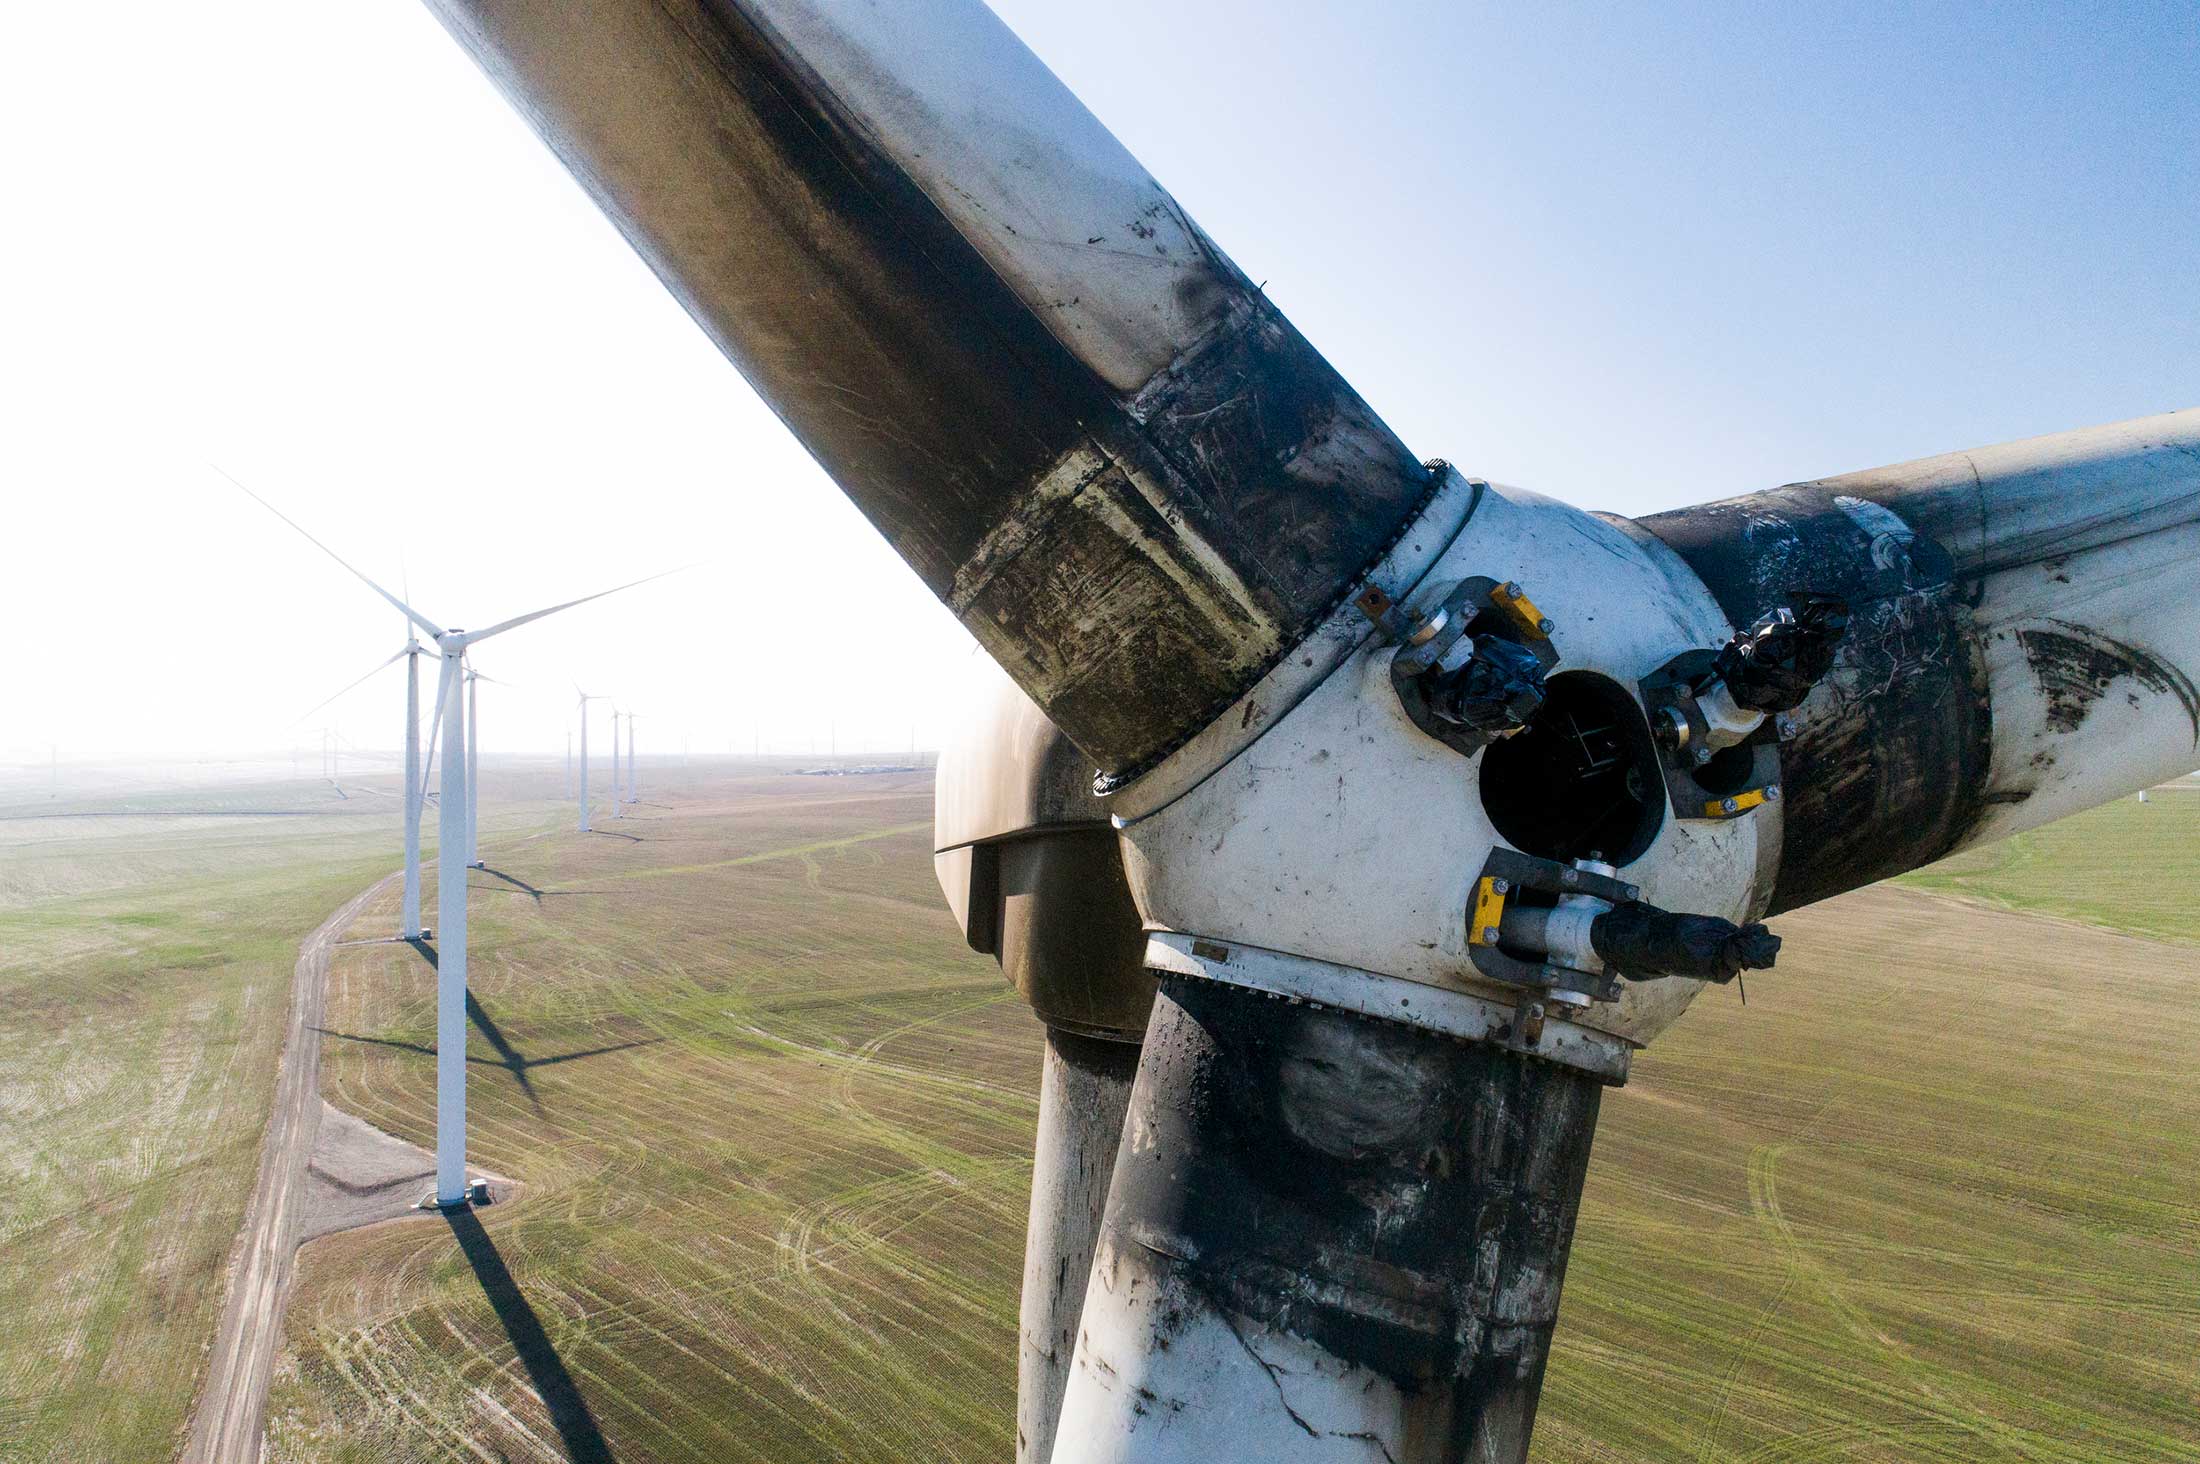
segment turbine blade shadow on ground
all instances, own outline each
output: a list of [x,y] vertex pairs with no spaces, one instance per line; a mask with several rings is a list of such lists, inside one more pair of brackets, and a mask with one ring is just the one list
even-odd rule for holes
[[463,1206],[446,1214],[459,1245],[561,1438],[567,1457],[579,1464],[615,1464],[615,1457],[578,1386],[476,1214]]
[[508,1040],[471,991],[464,996],[467,1015],[497,1053],[500,1065],[511,1071],[531,1106],[539,1116],[542,1112],[540,1101],[527,1074],[528,1061]]
[[[496,1058],[468,1057],[467,1063],[500,1068],[512,1073],[538,1114],[544,1111],[526,1075],[529,1070],[634,1049],[657,1045],[669,1039],[657,1037],[636,1040],[559,1054],[541,1059],[527,1058],[516,1053]],[[437,1052],[430,1044],[344,1032],[324,1027],[312,1027],[312,1031],[323,1037],[350,1042],[387,1047],[431,1057]],[[476,1004],[469,995],[469,1010],[478,1010]]]
[[544,895],[544,891],[521,879],[494,868],[484,865],[480,867],[482,873],[501,881],[528,895],[539,905]]
[[[523,893],[529,896],[539,905],[545,898],[590,895],[619,895],[625,892],[601,890],[543,890],[507,873],[485,865],[479,867],[479,872],[502,882],[511,888],[499,892],[512,893]],[[496,886],[476,886],[494,891]]]

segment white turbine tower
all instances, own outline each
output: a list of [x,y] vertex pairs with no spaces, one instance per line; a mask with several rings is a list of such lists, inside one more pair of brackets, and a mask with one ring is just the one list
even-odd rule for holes
[[467,705],[465,716],[467,735],[465,745],[467,795],[465,813],[465,865],[469,868],[483,867],[478,852],[478,700],[477,685],[480,678],[462,658],[461,668]]
[[390,657],[304,715],[308,717],[360,686],[400,659],[408,661],[405,724],[405,765],[403,807],[404,845],[404,873],[400,939],[419,939],[424,933],[421,923],[421,864],[420,837],[425,787],[422,773],[419,707],[419,657],[427,653],[407,621],[405,644]]
[[469,868],[484,868],[486,863],[480,858],[478,844],[478,811],[479,797],[478,752],[480,720],[478,710],[477,684],[483,682],[500,686],[509,684],[474,670],[469,657],[463,671],[467,692],[467,711],[468,735],[467,752],[469,801],[467,815],[466,863]]
[[612,715],[612,742],[611,755],[613,816],[615,820],[623,819],[625,800],[621,783],[619,725],[622,714],[615,706]]
[[578,831],[591,832],[588,784],[588,723],[587,710],[589,702],[608,698],[583,692],[576,686],[578,714],[580,725],[579,756],[579,804]]
[[627,764],[626,803],[638,804],[638,776],[636,758],[637,735],[636,730],[637,714],[629,712],[627,716]]
[[[230,481],[403,613],[433,640],[441,656],[438,701],[443,758],[439,823],[440,849],[447,855],[467,850],[469,783],[466,694],[461,675],[469,647],[543,617],[664,576],[657,575],[514,617],[478,631],[442,628],[358,570],[262,498],[231,477]],[[437,1127],[435,1205],[448,1208],[466,1203],[465,1141],[467,881],[462,870],[454,879],[445,863],[438,890]]]

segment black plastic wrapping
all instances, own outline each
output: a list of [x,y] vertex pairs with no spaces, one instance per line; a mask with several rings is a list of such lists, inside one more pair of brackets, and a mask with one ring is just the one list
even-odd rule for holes
[[1610,969],[1632,979],[1678,976],[1724,983],[1745,970],[1769,969],[1774,965],[1781,939],[1761,923],[1739,926],[1720,917],[1669,912],[1639,902],[1620,905],[1593,921],[1591,944]]

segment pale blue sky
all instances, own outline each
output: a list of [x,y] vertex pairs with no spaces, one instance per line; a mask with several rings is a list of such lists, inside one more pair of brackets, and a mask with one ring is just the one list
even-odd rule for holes
[[1005,2],[998,7],[1417,448],[1585,504],[1632,512],[1933,452],[2200,403],[2200,6],[1574,5],[1123,3],[1097,25],[1085,7]]
[[[136,3],[12,14],[0,102],[12,203],[0,267],[0,481],[11,535],[0,613],[21,635],[0,758],[278,747],[318,735],[286,724],[395,646],[396,622],[205,471],[218,460],[391,578],[404,569],[430,615],[475,624],[707,553],[709,571],[516,634],[484,667],[537,690],[483,710],[489,751],[559,749],[574,678],[644,708],[660,748],[771,744],[932,742],[949,724],[967,640],[843,502],[419,5],[237,0],[196,8]],[[1588,506],[1632,513],[1963,447],[2200,403],[2200,23],[2194,6],[1978,7],[1259,5],[1212,0],[999,0],[1000,11],[1421,453]],[[392,745],[394,681],[322,717],[361,745]]]

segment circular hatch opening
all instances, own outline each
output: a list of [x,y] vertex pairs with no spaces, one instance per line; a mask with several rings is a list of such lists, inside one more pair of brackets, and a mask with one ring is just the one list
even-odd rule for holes
[[1479,788],[1484,807],[1498,833],[1524,853],[1562,862],[1594,856],[1614,865],[1624,865],[1646,852],[1662,825],[1667,799],[1657,754],[1639,705],[1618,682],[1592,671],[1569,671],[1548,678],[1544,702],[1523,731],[1490,745],[1482,754]]

